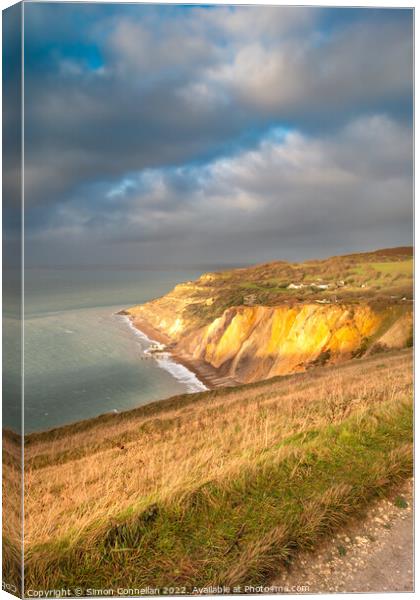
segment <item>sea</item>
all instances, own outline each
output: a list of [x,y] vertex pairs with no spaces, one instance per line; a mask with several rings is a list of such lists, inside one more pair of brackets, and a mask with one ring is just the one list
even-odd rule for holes
[[[25,432],[41,431],[107,413],[117,413],[177,394],[206,390],[202,382],[189,370],[173,361],[169,354],[155,357],[147,352],[153,341],[133,327],[127,317],[116,314],[123,309],[164,295],[180,282],[196,279],[203,272],[223,269],[217,265],[204,267],[196,266],[185,268],[85,268],[47,268],[27,269],[25,277],[24,364],[24,414]],[[16,411],[7,411],[7,393],[4,399],[6,407],[3,413],[3,426],[15,428],[13,420]]]

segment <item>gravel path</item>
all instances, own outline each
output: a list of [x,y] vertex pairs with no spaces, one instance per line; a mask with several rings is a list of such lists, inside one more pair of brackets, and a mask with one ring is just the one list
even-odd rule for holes
[[316,552],[303,554],[294,562],[289,571],[285,572],[271,584],[279,589],[272,591],[300,593],[337,592],[406,592],[414,590],[413,560],[413,482],[411,478],[386,498],[376,501],[369,509],[364,518],[356,522],[352,522],[318,548]]

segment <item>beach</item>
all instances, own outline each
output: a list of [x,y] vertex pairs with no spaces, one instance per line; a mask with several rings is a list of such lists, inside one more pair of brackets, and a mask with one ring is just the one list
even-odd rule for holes
[[167,371],[176,379],[187,385],[188,391],[192,392],[205,391],[215,387],[212,382],[202,375],[199,369],[194,368],[192,364],[188,361],[183,359],[175,353],[171,352],[169,337],[157,330],[146,321],[138,318],[134,319],[124,311],[120,311],[118,314],[124,317],[127,321],[130,327],[136,334],[141,336],[146,343],[153,347],[154,344],[162,344],[166,349],[158,352],[150,352],[149,348],[144,352],[159,365],[163,369]]
[[[164,344],[167,348],[165,354],[170,355],[172,361],[161,361],[160,366],[170,372],[175,377],[177,377],[175,369],[171,369],[171,364],[178,364],[191,373],[203,386],[203,390],[208,389],[214,389],[224,387],[232,387],[238,384],[232,377],[221,375],[215,368],[203,361],[192,359],[178,352],[171,347],[173,343],[167,335],[153,327],[148,321],[140,317],[132,318],[127,311],[123,310],[119,314],[126,317],[132,327],[139,331],[143,335],[152,343],[157,343]],[[159,364],[159,354],[154,355]],[[195,392],[201,390],[191,390]]]

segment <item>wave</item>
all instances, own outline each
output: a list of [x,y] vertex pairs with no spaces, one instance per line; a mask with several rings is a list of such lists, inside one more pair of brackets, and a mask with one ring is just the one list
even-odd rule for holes
[[189,393],[204,391],[208,389],[203,382],[201,382],[194,372],[191,371],[186,367],[175,360],[169,352],[152,353],[148,352],[150,346],[158,343],[157,341],[150,338],[133,324],[132,320],[127,315],[117,315],[125,320],[136,336],[140,338],[147,346],[143,351],[146,354],[153,357],[159,367],[167,371],[176,379],[185,385]]
[[178,363],[172,358],[171,353],[163,353],[155,354],[155,359],[159,366],[167,371],[176,379],[184,384],[189,392],[193,392],[204,391],[208,389],[198,378],[195,374],[182,364]]

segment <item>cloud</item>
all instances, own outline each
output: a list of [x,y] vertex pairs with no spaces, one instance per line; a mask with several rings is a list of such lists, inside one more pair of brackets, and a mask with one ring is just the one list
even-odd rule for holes
[[[57,208],[49,228],[40,230],[37,240],[46,241],[71,236],[76,240],[87,239],[98,243],[137,247],[136,260],[153,261],[156,256],[185,261],[193,247],[195,257],[204,260],[215,241],[224,240],[221,247],[212,247],[212,260],[222,260],[227,247],[236,258],[250,256],[258,247],[258,252],[281,256],[291,247],[311,245],[324,252],[338,243],[345,248],[353,248],[355,241],[364,236],[370,244],[384,246],[402,242],[410,236],[412,216],[412,136],[409,128],[383,115],[355,119],[335,133],[324,136],[307,136],[297,131],[274,130],[267,133],[254,148],[243,151],[234,156],[221,157],[202,165],[164,169],[151,169],[133,174],[130,179],[111,183],[108,189],[86,190],[91,199],[91,208],[82,197]],[[104,207],[103,195],[107,197],[106,209],[99,211],[97,205]],[[392,240],[387,239],[390,231],[394,231]]]
[[296,119],[300,116],[325,119],[333,109],[336,118],[355,108],[378,106],[385,99],[400,100],[412,92],[412,38],[407,34],[407,23],[392,23],[380,21],[351,24],[322,37],[316,28],[307,34],[275,39],[268,44],[254,38],[238,46],[233,58],[208,69],[205,79],[209,86],[222,86],[240,104],[286,119]]
[[142,248],[141,261],[160,260],[161,253],[182,261],[196,244],[200,258],[250,254],[255,259],[279,255],[278,245],[340,245],[344,239],[365,239],[383,246],[401,242],[410,235],[412,79],[412,12],[276,7],[201,7],[118,5],[28,4],[25,8],[25,192],[27,240],[35,261],[51,254],[59,260],[68,255],[83,263],[87,252],[104,260],[124,260],[136,248]]

